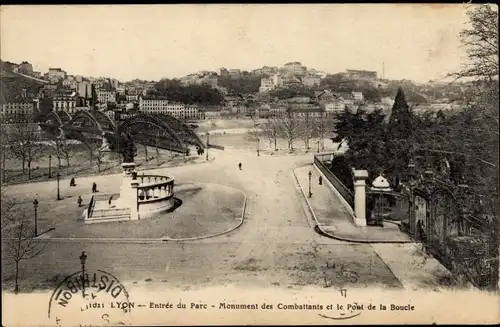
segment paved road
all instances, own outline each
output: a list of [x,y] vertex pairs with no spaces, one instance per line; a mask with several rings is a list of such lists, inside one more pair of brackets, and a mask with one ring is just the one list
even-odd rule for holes
[[[292,168],[311,162],[311,156],[256,156],[255,152],[211,150],[210,154],[216,157],[213,162],[183,167],[159,169],[159,172],[174,176],[177,180],[219,183],[244,190],[248,198],[246,219],[241,228],[225,236],[187,243],[139,244],[83,243],[78,242],[50,243],[42,255],[21,265],[22,287],[27,290],[35,288],[50,288],[65,276],[81,269],[78,257],[81,251],[86,251],[88,258],[87,269],[101,269],[111,272],[128,285],[183,288],[210,285],[234,284],[260,287],[264,286],[297,287],[308,285],[344,285],[349,282],[337,273],[342,265],[356,276],[354,283],[362,287],[378,285],[400,287],[401,285],[370,245],[344,243],[320,236],[314,232],[304,209],[304,201],[292,174]],[[49,197],[55,187],[55,182],[11,186],[10,192],[27,199],[36,194]],[[78,178],[76,192],[86,190],[94,180],[104,192],[114,190],[120,183],[120,175],[89,178]],[[11,282],[12,266],[4,265],[4,279]],[[324,268],[327,263],[331,266],[335,264],[336,270]],[[243,170],[238,170],[238,162],[242,162]]]

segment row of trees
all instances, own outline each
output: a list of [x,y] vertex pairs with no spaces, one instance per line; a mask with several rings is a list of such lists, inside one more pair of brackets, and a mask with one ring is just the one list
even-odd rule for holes
[[72,159],[80,152],[88,151],[90,164],[96,163],[100,172],[106,155],[108,151],[102,147],[102,143],[99,139],[86,145],[71,139],[65,137],[45,138],[37,125],[31,123],[31,120],[22,120],[1,129],[1,136],[0,140],[1,144],[2,178],[4,181],[7,168],[7,159],[14,159],[21,163],[22,171],[23,174],[28,174],[28,179],[31,179],[34,165],[42,159],[51,156],[57,163],[53,162],[52,167],[56,167],[59,169],[65,168],[67,174],[69,174],[69,169],[72,165]]
[[302,140],[305,149],[309,150],[311,146],[310,142],[312,138],[317,138],[322,141],[327,137],[329,132],[333,129],[334,123],[334,117],[323,113],[318,116],[314,116],[306,111],[303,116],[299,116],[289,109],[283,116],[277,117],[268,117],[265,122],[259,125],[260,132],[251,131],[251,137],[255,139],[259,137],[265,137],[269,142],[269,146],[276,151],[278,150],[277,145],[279,139],[285,139],[287,142],[287,148],[293,152],[296,140]]

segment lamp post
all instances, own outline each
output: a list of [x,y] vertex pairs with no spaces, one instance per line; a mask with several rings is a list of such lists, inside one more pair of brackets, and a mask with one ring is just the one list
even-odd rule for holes
[[317,140],[317,153],[321,152],[320,151],[320,142],[321,141]]
[[311,183],[312,173],[310,170],[308,174],[309,180],[309,191],[308,195],[310,199],[312,196],[311,187]]
[[51,171],[51,161],[52,157],[50,153],[49,156],[49,170],[48,177],[51,178],[52,178]]
[[60,173],[58,172],[56,176],[57,180],[57,200],[61,200],[60,193]]
[[87,256],[83,250],[79,258],[82,266],[82,296],[85,297],[84,286],[85,284],[84,279],[85,281],[84,275],[85,269],[85,265],[87,257]]
[[35,238],[38,234],[37,221],[37,210],[39,203],[37,199],[35,198],[34,202],[33,200],[34,212],[34,232]]
[[259,147],[260,143],[260,138],[257,138],[257,156],[260,156],[260,151]]

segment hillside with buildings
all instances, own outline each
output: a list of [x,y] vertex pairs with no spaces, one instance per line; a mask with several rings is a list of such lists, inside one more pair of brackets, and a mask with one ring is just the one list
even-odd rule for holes
[[338,114],[348,107],[352,112],[362,108],[368,111],[381,109],[388,114],[398,87],[404,87],[410,105],[418,112],[444,110],[450,110],[462,105],[461,100],[469,85],[455,85],[436,83],[417,84],[409,80],[395,81],[381,78],[376,71],[350,69],[333,74],[308,67],[297,61],[285,63],[282,67],[266,66],[249,71],[232,68],[221,68],[217,71],[201,71],[177,78],[152,81],[137,79],[124,82],[111,77],[93,77],[71,74],[60,68],[49,68],[45,74],[35,70],[32,64],[24,61],[19,64],[3,61],[2,66],[1,100],[3,121],[10,121],[27,113],[57,111],[65,111],[72,114],[80,110],[98,109],[113,117],[116,110],[131,114],[139,112],[166,113],[180,119],[191,120],[253,116],[263,118],[282,115],[290,109],[299,116],[307,115]]

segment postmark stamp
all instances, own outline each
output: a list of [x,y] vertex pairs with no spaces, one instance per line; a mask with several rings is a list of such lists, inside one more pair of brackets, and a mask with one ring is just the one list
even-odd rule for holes
[[120,324],[119,320],[125,314],[130,313],[134,306],[130,299],[128,291],[118,278],[110,273],[102,270],[97,270],[93,271],[81,271],[73,273],[60,282],[53,292],[50,298],[48,308],[48,318],[53,321],[58,325],[76,324],[79,325],[93,325],[97,321],[99,325],[114,324]]

